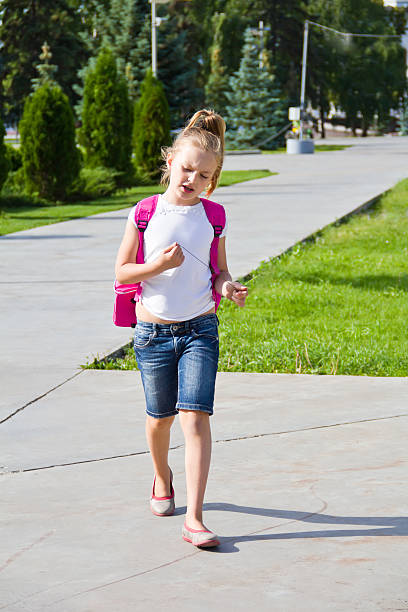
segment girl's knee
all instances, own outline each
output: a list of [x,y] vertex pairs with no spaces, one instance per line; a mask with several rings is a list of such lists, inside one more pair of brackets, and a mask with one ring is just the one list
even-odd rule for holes
[[208,413],[196,410],[180,410],[180,420],[184,433],[186,434],[199,436],[208,431],[210,424],[209,418],[210,418]]
[[146,427],[150,430],[165,430],[170,428],[173,422],[175,417],[174,416],[159,418],[149,416],[151,415],[146,415]]

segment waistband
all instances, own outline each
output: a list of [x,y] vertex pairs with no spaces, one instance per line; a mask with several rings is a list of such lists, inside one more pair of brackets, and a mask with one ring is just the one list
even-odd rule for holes
[[187,333],[192,329],[198,329],[201,327],[210,323],[214,323],[218,326],[219,321],[217,316],[214,312],[206,315],[201,315],[192,319],[175,323],[164,324],[160,323],[154,323],[141,321],[137,320],[137,327],[141,328],[147,331],[152,331],[171,334],[176,333],[181,333],[179,334]]

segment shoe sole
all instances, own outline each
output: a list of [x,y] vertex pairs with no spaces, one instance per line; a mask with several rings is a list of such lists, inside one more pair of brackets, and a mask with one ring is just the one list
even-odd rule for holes
[[170,512],[164,513],[157,513],[155,512],[151,509],[152,514],[159,517],[171,516],[173,515],[175,511],[174,510]]
[[211,540],[205,541],[199,544],[194,544],[192,540],[187,537],[183,535],[182,537],[185,541],[190,543],[199,548],[206,548],[218,546],[220,544],[219,540]]

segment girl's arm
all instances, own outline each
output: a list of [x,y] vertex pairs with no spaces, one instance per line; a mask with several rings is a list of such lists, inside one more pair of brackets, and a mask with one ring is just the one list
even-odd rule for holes
[[215,288],[218,293],[234,302],[241,307],[245,306],[245,301],[248,294],[247,288],[237,281],[233,282],[230,274],[228,270],[225,245],[225,237],[219,239],[218,252],[218,267],[220,272],[215,281]]
[[121,284],[131,284],[143,281],[159,274],[168,269],[180,266],[184,260],[184,256],[181,247],[176,243],[174,243],[163,250],[163,251],[153,262],[141,264],[135,264],[139,242],[138,231],[132,221],[128,220],[120,247],[117,255],[115,267],[115,274],[117,281]]

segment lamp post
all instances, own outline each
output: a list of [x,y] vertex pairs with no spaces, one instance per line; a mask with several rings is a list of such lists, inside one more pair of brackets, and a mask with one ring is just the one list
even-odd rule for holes
[[310,21],[306,20],[304,26],[303,50],[302,61],[301,87],[300,112],[300,139],[303,140],[303,118],[305,107],[305,90],[306,82],[307,60],[308,42],[309,26],[309,22]]
[[152,72],[154,77],[157,77],[157,37],[156,28],[160,23],[157,18],[156,13],[156,4],[165,4],[169,2],[169,0],[148,0],[151,4],[151,32],[152,54]]

